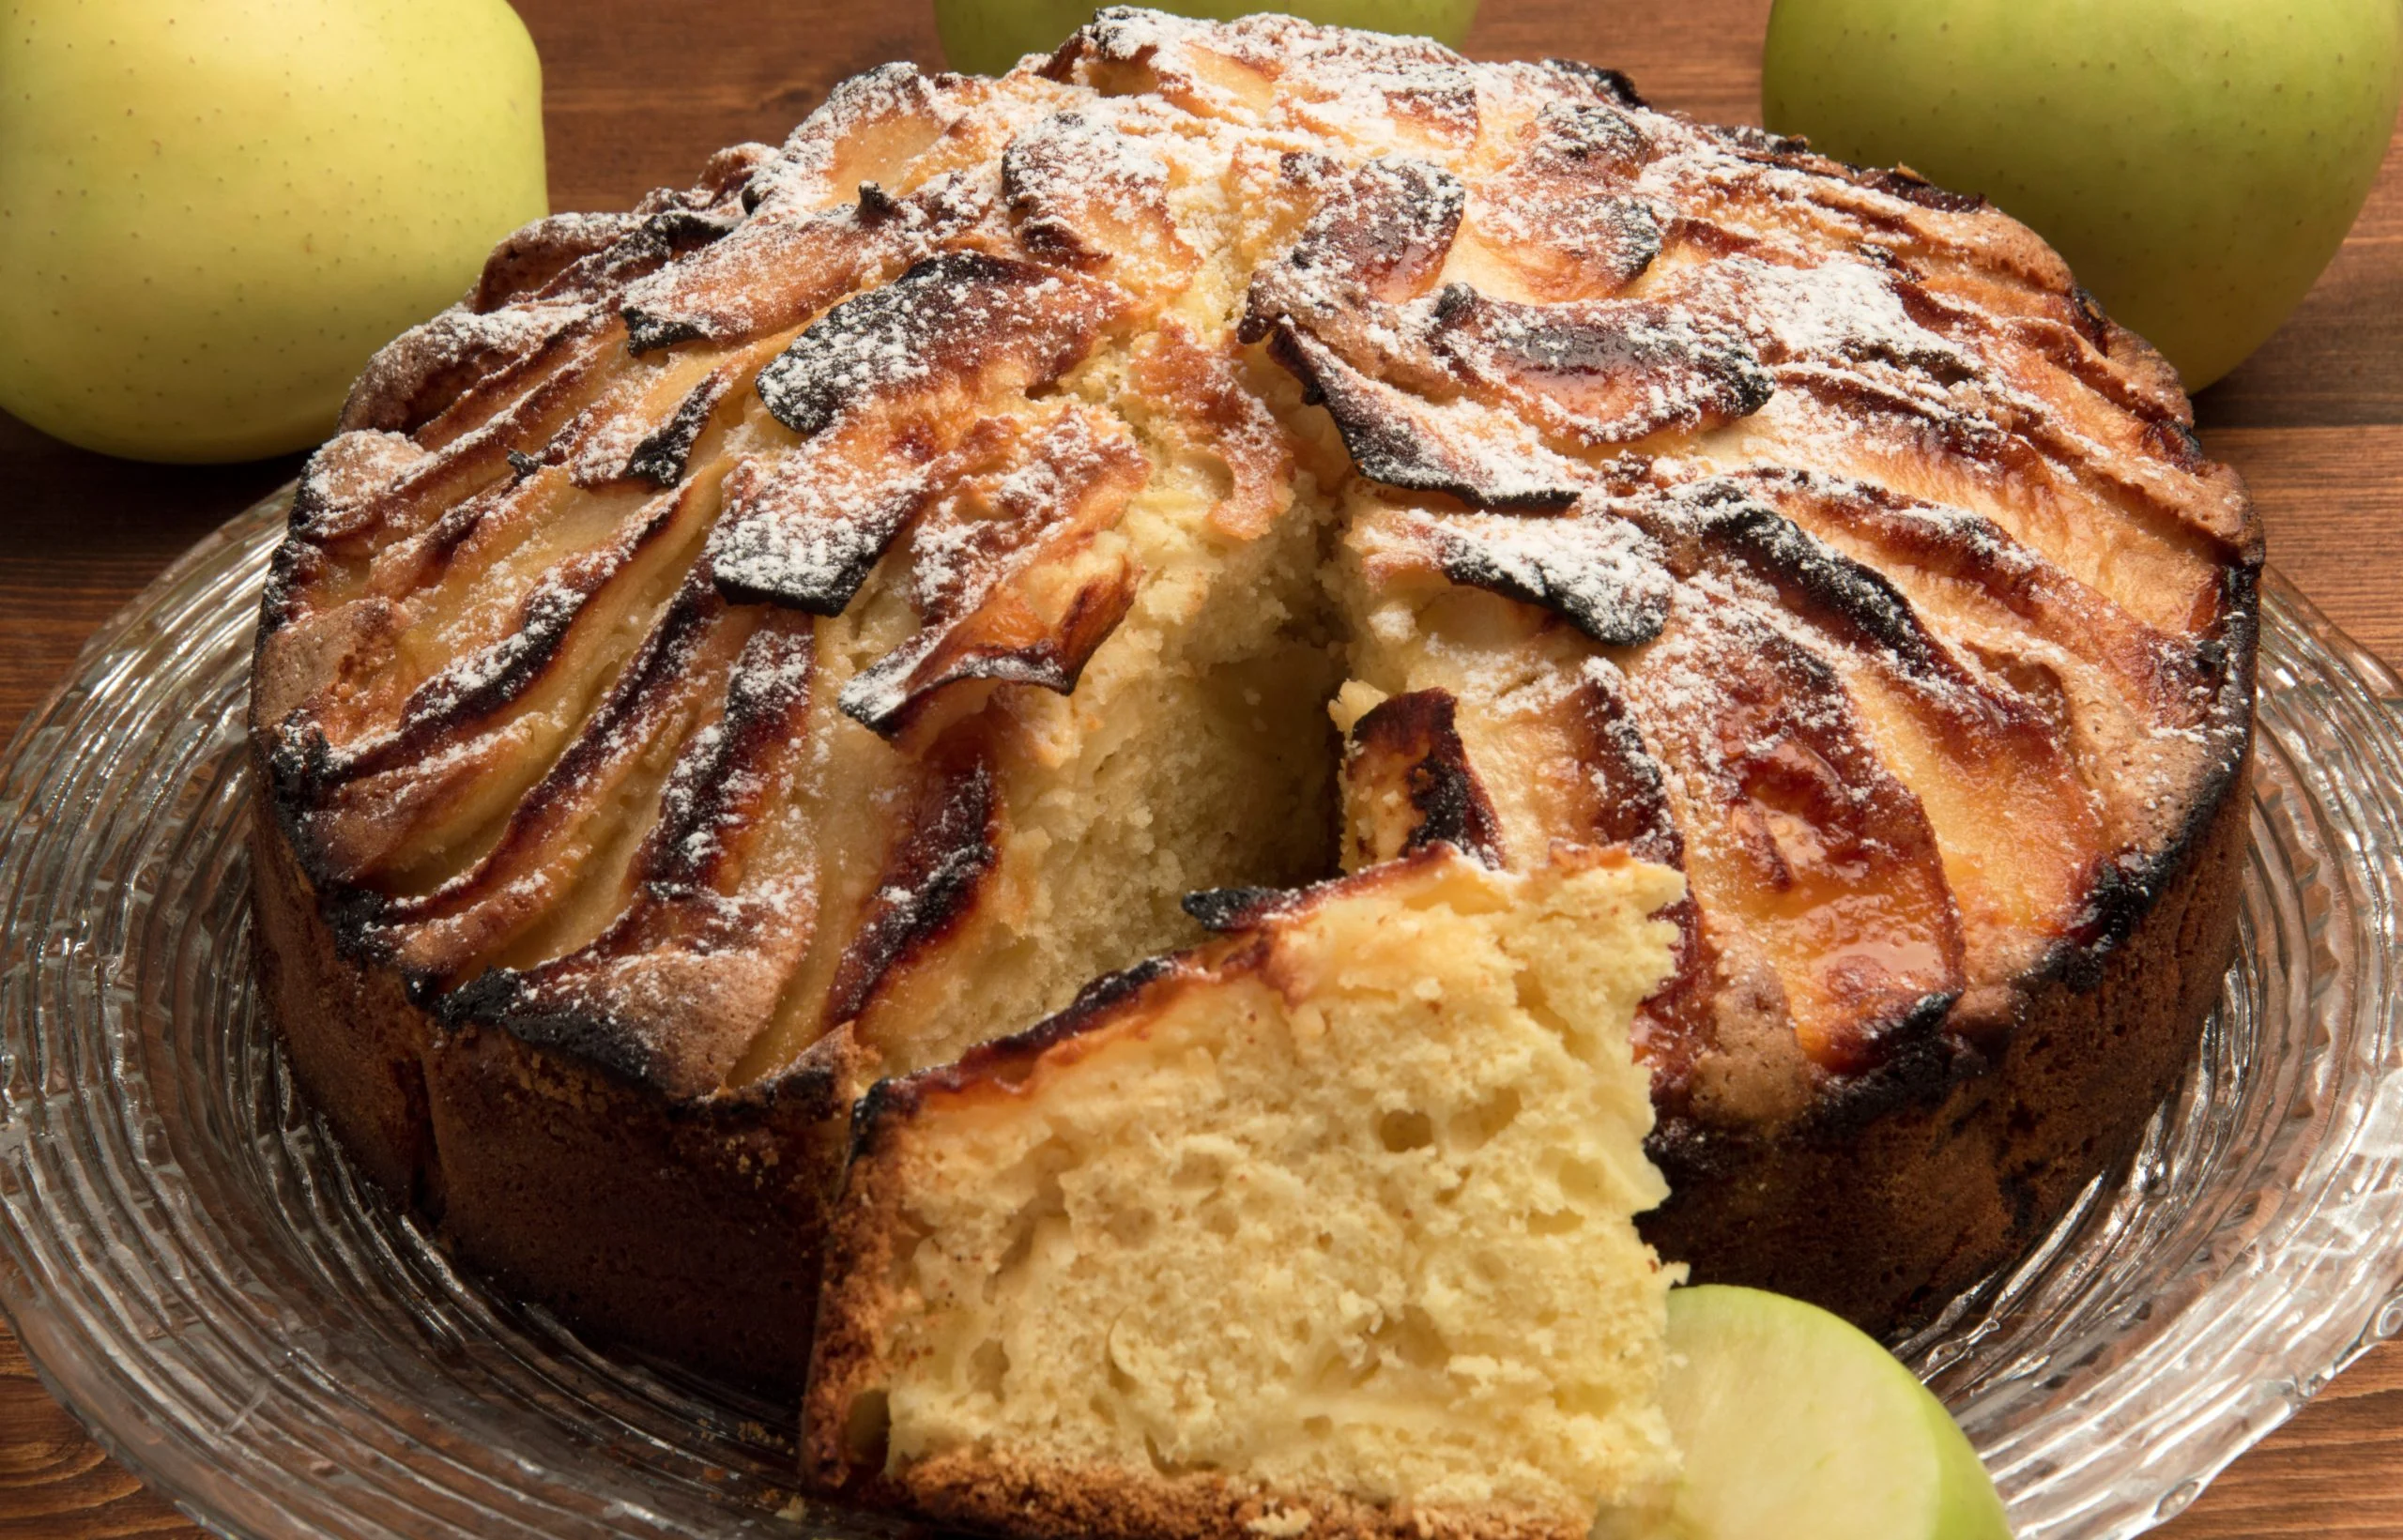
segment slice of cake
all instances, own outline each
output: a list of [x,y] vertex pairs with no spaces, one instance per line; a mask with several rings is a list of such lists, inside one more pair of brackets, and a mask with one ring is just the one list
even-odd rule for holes
[[1642,1147],[1654,1117],[1628,1037],[1636,1006],[1672,972],[1675,926],[1652,917],[1683,892],[1678,874],[1614,850],[1571,849],[1524,876],[1494,871],[1440,843],[1366,873],[1293,894],[1228,893],[1196,905],[1226,938],[1101,982],[1062,1014],[947,1066],[880,1085],[862,1105],[831,1242],[804,1428],[808,1472],[820,1490],[904,1504],[938,1520],[1059,1536],[1584,1535],[1599,1510],[1672,1474],[1676,1458],[1659,1402],[1672,1277],[1632,1224],[1666,1189]]

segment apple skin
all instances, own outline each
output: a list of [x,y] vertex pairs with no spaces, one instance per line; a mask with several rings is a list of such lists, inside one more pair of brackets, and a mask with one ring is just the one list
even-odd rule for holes
[[[999,74],[1012,69],[1027,53],[1048,53],[1092,18],[1098,0],[933,0],[938,26],[951,68],[970,73]],[[1309,21],[1397,34],[1430,36],[1450,47],[1459,47],[1477,10],[1477,0],[1290,0],[1281,6],[1270,0],[1165,0],[1154,8],[1205,20],[1230,20],[1265,10],[1282,10]]]
[[382,342],[460,297],[497,238],[547,211],[539,63],[524,25],[502,0],[30,0],[6,10],[0,52],[0,406],[52,435],[96,450],[141,459],[196,462],[254,458],[310,445],[329,433],[350,380]]
[[1936,1398],[1879,1344],[1840,1318],[1796,1299],[1751,1288],[1703,1285],[1673,1290],[1667,1303],[1671,1365],[1662,1401],[1685,1464],[1677,1482],[1653,1500],[1601,1514],[1592,1540],[2011,1540],[2005,1510],[1973,1448]]
[[2194,391],[2225,374],[2266,339],[2306,293],[2350,227],[2380,167],[2403,87],[2403,8],[2394,0],[1775,0],[1763,59],[1764,121],[1843,160],[1906,165],[1946,188],[1982,193],[2045,236],[2116,318],[2158,346]]

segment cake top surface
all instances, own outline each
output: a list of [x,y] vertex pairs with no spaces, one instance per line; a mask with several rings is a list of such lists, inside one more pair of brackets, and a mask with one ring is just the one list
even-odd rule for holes
[[[1626,843],[1689,874],[1684,971],[1638,1033],[1658,1075],[1757,1111],[1786,1092],[1703,1067],[1778,1022],[1783,1078],[1865,1074],[1907,1035],[1990,1029],[2018,982],[2113,937],[2239,763],[2246,721],[2257,525],[2234,475],[2204,459],[2168,367],[2100,312],[2036,236],[1980,201],[1816,157],[1797,142],[1648,110],[1621,76],[1577,64],[1473,64],[1433,44],[1263,17],[1215,25],[1117,8],[998,82],[888,66],[847,82],[779,147],[740,145],[627,215],[555,217],[505,242],[469,298],[379,354],[305,478],[266,603],[253,722],[281,821],[348,945],[396,968],[452,1019],[494,1020],[687,1095],[729,1094],[786,1073],[846,1032],[889,1068],[933,1062],[963,1044],[898,1025],[967,987],[987,1031],[1031,1021],[1089,976],[1171,942],[1180,891],[1315,876],[1299,833],[1155,832],[1121,801],[1159,812],[1240,760],[1299,830],[1326,799],[1332,746],[1306,740],[1331,657],[1361,682],[1343,792],[1364,852],[1416,838],[1360,800],[1383,772],[1404,808],[1445,763],[1496,861],[1531,863],[1553,843]],[[1140,707],[1149,666],[1196,738],[1235,743],[1246,700],[1273,739],[1181,768]],[[1140,846],[1149,864],[1099,897],[1064,874]],[[1113,792],[1141,734],[1155,779]]]

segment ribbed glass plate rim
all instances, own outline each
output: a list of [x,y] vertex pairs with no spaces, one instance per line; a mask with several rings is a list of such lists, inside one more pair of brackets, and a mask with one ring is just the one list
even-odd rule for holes
[[[586,1348],[556,1323],[450,1270],[439,1246],[357,1182],[302,1105],[251,997],[240,715],[259,583],[288,508],[289,487],[206,539],[101,630],[9,748],[0,848],[0,1304],[49,1389],[117,1456],[203,1523],[226,1534],[581,1534],[867,1533],[890,1526],[788,1502],[788,1439],[763,1406]],[[2196,1064],[2128,1170],[2101,1178],[2041,1248],[1898,1349],[1951,1404],[2003,1487],[2021,1536],[2129,1536],[2172,1515],[2371,1344],[2403,1329],[2403,1022],[2393,978],[2403,865],[2403,684],[2274,572],[2264,581],[2260,722],[2242,950]]]

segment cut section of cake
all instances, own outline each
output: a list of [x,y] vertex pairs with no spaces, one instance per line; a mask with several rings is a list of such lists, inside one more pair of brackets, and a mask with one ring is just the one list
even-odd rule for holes
[[905,1502],[935,1519],[1057,1536],[1584,1536],[1600,1503],[1626,1501],[1675,1473],[1660,1395],[1672,1274],[1637,1235],[1632,1219],[1666,1192],[1642,1148],[1653,1113],[1628,1036],[1637,1005],[1672,972],[1676,926],[1654,917],[1683,892],[1676,872],[1615,850],[1574,849],[1524,875],[1504,874],[1437,842],[1370,872],[1296,893],[1233,896],[1215,915],[1225,938],[1098,983],[1068,1011],[948,1066],[881,1085],[864,1101],[832,1233],[804,1437],[809,1474],[825,1490]]

